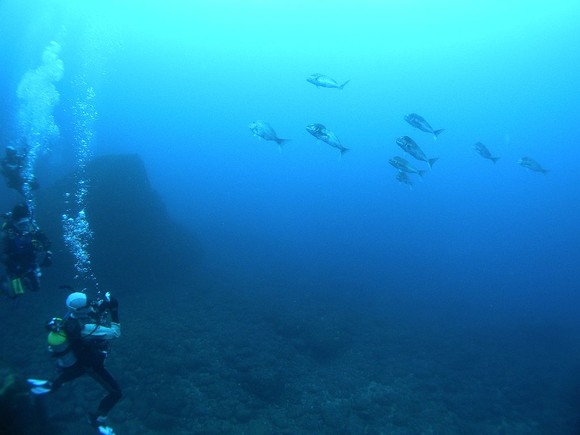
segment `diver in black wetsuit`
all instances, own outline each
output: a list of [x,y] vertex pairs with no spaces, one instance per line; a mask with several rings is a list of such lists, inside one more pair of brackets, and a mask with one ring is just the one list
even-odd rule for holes
[[4,292],[10,297],[15,297],[23,293],[27,290],[38,291],[40,287],[41,268],[50,266],[52,262],[52,253],[50,249],[51,244],[48,238],[40,229],[32,217],[29,207],[25,204],[18,204],[13,209],[11,213],[7,213],[1,231],[1,244],[0,261],[4,264],[7,276],[1,283],[4,288]]
[[[75,379],[85,374],[90,376],[106,390],[107,394],[100,402],[96,412],[89,415],[89,421],[101,434],[114,435],[113,431],[106,423],[106,419],[109,412],[122,397],[121,387],[103,365],[109,352],[109,341],[117,338],[121,335],[118,307],[118,301],[107,292],[104,299],[89,302],[85,293],[75,292],[69,295],[66,301],[68,312],[64,319],[54,318],[47,325],[50,331],[48,339],[50,349],[59,369],[59,373],[52,381],[33,379],[27,380],[31,386],[31,392],[38,395],[56,391],[65,383]],[[110,316],[110,322],[106,321]]]
[[33,175],[30,180],[26,180],[24,173],[26,162],[26,152],[19,153],[14,146],[7,146],[5,150],[5,156],[0,161],[0,169],[6,180],[6,185],[10,188],[12,188],[24,195],[24,184],[28,181],[30,190],[36,190],[39,186],[37,180]]

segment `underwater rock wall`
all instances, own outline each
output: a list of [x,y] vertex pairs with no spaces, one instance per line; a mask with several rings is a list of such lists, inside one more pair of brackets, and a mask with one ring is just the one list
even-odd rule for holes
[[[199,242],[191,233],[171,220],[160,197],[150,185],[144,163],[137,154],[100,156],[91,161],[87,166],[85,175],[89,183],[86,201],[86,215],[93,235],[88,248],[91,258],[92,269],[101,287],[115,291],[127,288],[142,290],[146,287],[155,287],[187,282],[193,277],[201,259],[202,250]],[[58,275],[71,282],[76,273],[73,269],[74,260],[64,245],[61,217],[67,206],[65,202],[66,193],[75,192],[75,177],[70,175],[39,193],[37,220],[53,241],[54,267],[60,269]]]

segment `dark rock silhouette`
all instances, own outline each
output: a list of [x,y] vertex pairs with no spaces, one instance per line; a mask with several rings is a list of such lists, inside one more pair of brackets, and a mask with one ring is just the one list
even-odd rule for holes
[[[93,271],[103,288],[115,291],[129,287],[141,291],[163,285],[163,292],[170,290],[168,286],[176,284],[187,284],[194,277],[201,258],[201,247],[198,241],[191,233],[171,220],[159,196],[150,185],[143,161],[137,154],[100,156],[86,166],[86,177],[89,183],[86,201],[86,216],[94,235],[90,242],[89,250]],[[72,199],[76,190],[76,177],[71,175],[39,193],[36,219],[52,240],[55,251],[53,269],[60,268],[57,275],[52,270],[50,276],[58,275],[63,283],[71,280],[76,273],[73,268],[74,258],[67,250],[63,240],[62,215],[66,210],[65,195],[70,192]]]
[[50,435],[59,433],[48,421],[41,402],[37,401],[31,400],[26,383],[18,374],[0,360],[0,434],[22,435],[43,434]]

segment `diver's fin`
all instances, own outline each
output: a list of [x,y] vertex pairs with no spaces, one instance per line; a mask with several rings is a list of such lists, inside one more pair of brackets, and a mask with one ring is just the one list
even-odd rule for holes
[[43,380],[31,378],[28,378],[27,381],[29,385],[34,386],[42,386],[46,385],[49,381],[47,380]]
[[52,390],[51,385],[51,383],[47,380],[42,380],[30,378],[28,379],[27,380],[28,384],[32,387],[30,390],[32,394],[38,395],[45,394],[51,391]]
[[34,387],[29,390],[35,395],[40,395],[48,393],[52,390],[51,389],[46,387]]
[[98,426],[99,433],[102,435],[115,435],[115,433],[113,429],[109,426]]

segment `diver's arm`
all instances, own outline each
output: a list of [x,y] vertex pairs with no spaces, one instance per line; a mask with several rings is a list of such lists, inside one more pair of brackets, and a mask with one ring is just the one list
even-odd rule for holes
[[81,334],[82,338],[86,338],[90,339],[92,338],[99,339],[112,340],[120,337],[121,333],[121,328],[120,323],[111,322],[111,326],[110,327],[94,324],[86,324],[82,327]]
[[92,339],[90,338],[110,340],[119,338],[121,334],[121,327],[119,317],[119,303],[117,299],[111,296],[110,292],[105,293],[105,299],[101,301],[99,307],[105,311],[102,312],[108,311],[111,318],[111,322],[110,327],[92,323],[86,324],[83,326],[81,334],[83,338]]
[[35,233],[35,239],[41,244],[44,251],[46,251],[50,250],[51,246],[51,244],[50,240],[42,230],[38,229],[37,229]]

